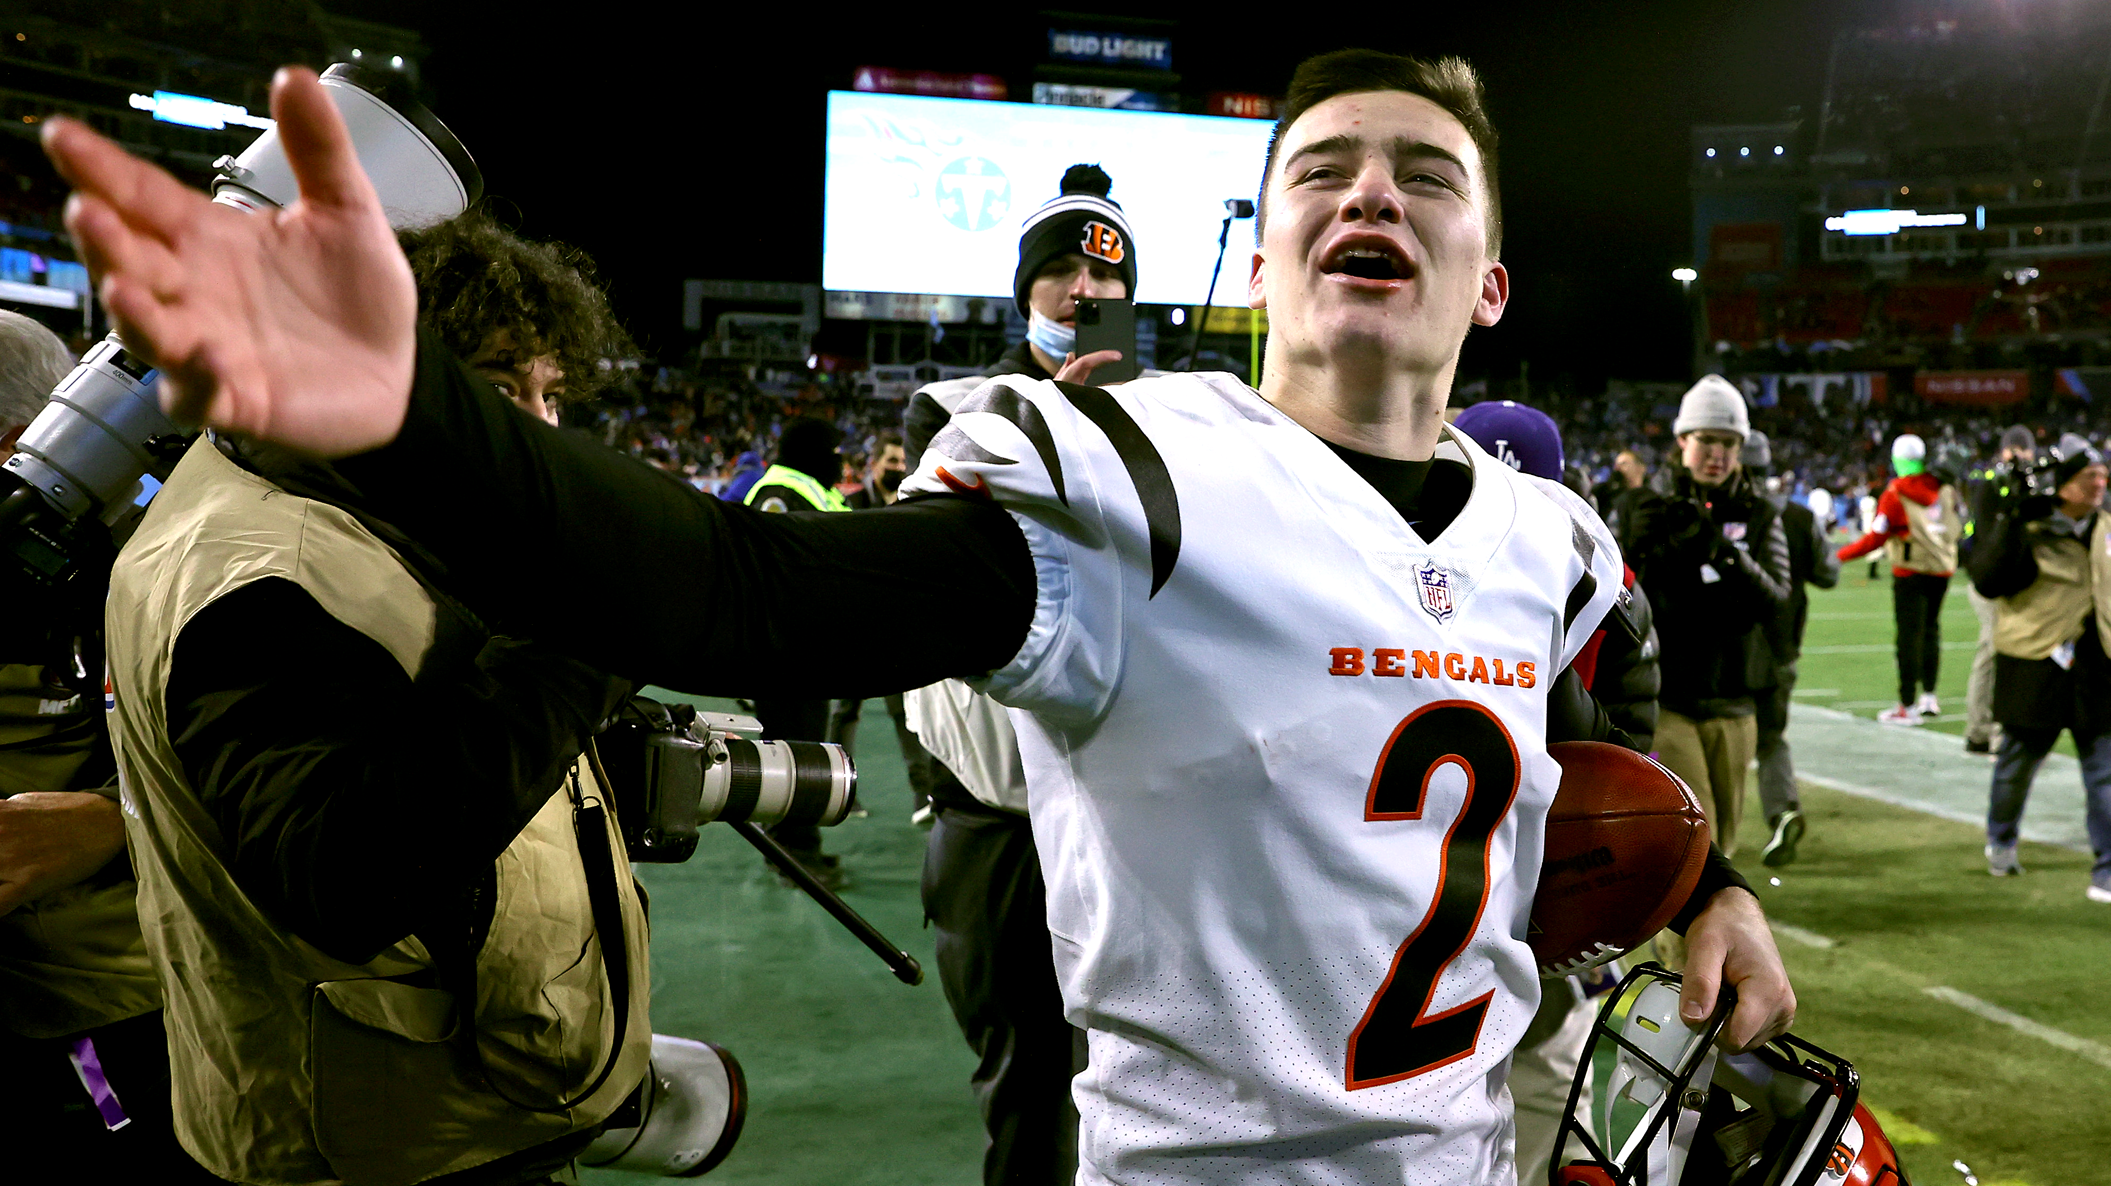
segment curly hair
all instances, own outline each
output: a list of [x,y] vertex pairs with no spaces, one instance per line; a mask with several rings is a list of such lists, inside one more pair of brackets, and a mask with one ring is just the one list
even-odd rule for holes
[[479,354],[495,336],[506,334],[510,347],[492,361],[507,368],[524,365],[538,357],[549,356],[565,374],[564,402],[587,400],[614,378],[613,361],[636,350],[593,278],[592,259],[566,244],[524,241],[480,210],[472,210],[444,223],[398,234],[417,283],[420,321],[438,334],[447,347],[465,360]]

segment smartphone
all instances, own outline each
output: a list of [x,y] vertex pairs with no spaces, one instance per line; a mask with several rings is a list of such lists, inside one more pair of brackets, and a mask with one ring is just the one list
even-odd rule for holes
[[1101,386],[1137,378],[1141,370],[1137,357],[1134,302],[1127,299],[1086,299],[1076,301],[1076,354],[1079,358],[1098,350],[1117,350],[1122,354],[1121,360],[1095,368],[1089,379],[1089,384]]

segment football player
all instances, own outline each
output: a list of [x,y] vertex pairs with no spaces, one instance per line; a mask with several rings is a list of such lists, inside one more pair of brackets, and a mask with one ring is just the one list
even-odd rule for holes
[[[414,325],[408,282],[338,118],[308,73],[287,69],[275,84],[274,113],[304,190],[301,204],[270,220],[220,210],[73,122],[52,121],[46,143],[78,191],[68,214],[130,343],[162,366],[176,412],[329,456],[509,628],[635,678],[751,697],[825,678],[847,697],[972,675],[1015,711],[1067,1014],[1090,1032],[1090,1069],[1077,1081],[1083,1182],[1511,1182],[1506,1061],[1540,997],[1526,929],[1558,767],[1547,755],[1549,685],[1595,629],[1620,586],[1620,559],[1599,518],[1561,486],[1517,474],[1444,425],[1442,414],[1467,328],[1496,323],[1507,300],[1491,131],[1469,66],[1347,50],[1301,66],[1267,162],[1250,298],[1271,313],[1269,369],[1258,392],[1224,375],[1173,375],[1105,389],[997,378],[964,403],[891,508],[839,516],[765,516],[726,506],[583,439],[513,415]],[[1786,1029],[1795,1002],[1756,900],[1718,860],[1683,913],[1691,950],[1682,1013],[1704,1018],[1725,979],[1741,989],[1724,1041],[1743,1048]],[[939,580],[947,596],[903,599],[897,647],[853,660],[810,625],[824,599]],[[522,605],[526,539],[591,557],[586,578]],[[632,608],[620,624],[589,610],[614,598]]]

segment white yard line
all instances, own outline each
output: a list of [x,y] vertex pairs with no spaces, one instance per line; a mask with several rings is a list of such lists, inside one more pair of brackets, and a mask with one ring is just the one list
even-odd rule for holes
[[2111,1068],[2111,1046],[2073,1035],[2012,1012],[1953,988],[1938,985],[1923,988],[1925,994],[1957,1006],[1981,1017],[2074,1053],[2103,1067]]
[[1802,945],[1819,949],[1829,949],[1836,946],[1836,941],[1831,938],[1803,928],[1775,920],[1769,920],[1770,927],[1777,935]]
[[[2111,1046],[2067,1033],[1948,986],[1934,985],[1921,989],[1926,995],[1959,1007],[1980,1017],[2073,1053],[2101,1066],[2111,1069]],[[1775,934],[1798,944],[1820,950],[1835,948],[1837,941],[1827,936],[1771,918],[1768,923]],[[1885,967],[1880,961],[1870,961],[1874,966]]]
[[1826,788],[1963,823],[1985,825],[1985,814],[1959,810],[1926,800],[1888,792],[1799,771],[1796,778]]
[[[1809,655],[1889,654],[1895,652],[1895,645],[1887,643],[1841,644],[1802,647],[1801,654]],[[1941,650],[1948,651],[1976,649],[1977,641],[1946,640],[1941,643]]]

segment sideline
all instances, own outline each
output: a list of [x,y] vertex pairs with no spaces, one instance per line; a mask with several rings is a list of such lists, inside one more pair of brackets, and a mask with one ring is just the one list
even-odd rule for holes
[[[1964,754],[1959,736],[1935,731],[1888,726],[1844,711],[1798,702],[1792,707],[1786,733],[1798,778],[1823,787],[1960,822],[1984,826],[1992,766],[1984,756]],[[2073,756],[2049,754],[2035,780],[2020,831],[2023,839],[2089,853],[2079,763]]]

